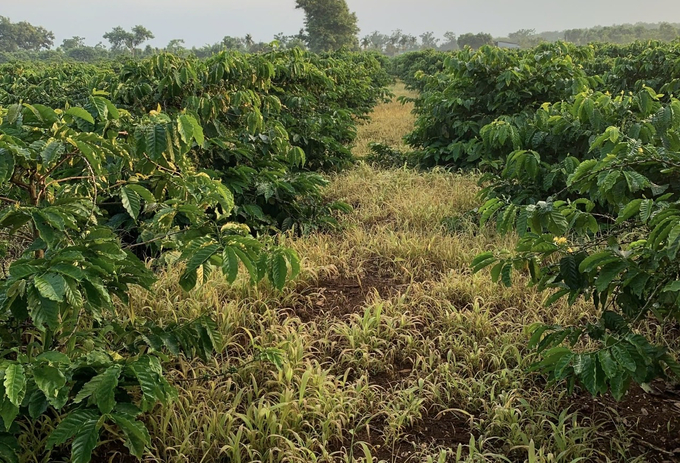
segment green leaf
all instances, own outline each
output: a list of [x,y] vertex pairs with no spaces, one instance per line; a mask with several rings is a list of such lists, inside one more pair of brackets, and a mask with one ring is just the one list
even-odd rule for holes
[[257,269],[254,264],[253,261],[248,254],[246,254],[243,250],[236,248],[232,248],[246,268],[247,269],[252,280],[256,280],[258,275]]
[[185,115],[181,115],[178,119],[178,131],[183,142],[189,144],[192,140],[194,136],[194,124],[189,120],[190,116]]
[[130,451],[130,453],[140,459],[141,459],[147,446],[150,444],[151,440],[149,433],[147,429],[142,422],[132,419],[128,416],[118,413],[112,413],[111,418],[123,432],[126,438],[125,445]]
[[640,215],[641,219],[645,224],[649,219],[653,211],[654,201],[650,199],[646,199],[641,202],[640,207]]
[[567,219],[561,212],[556,210],[552,210],[549,215],[550,219],[548,226],[548,228],[553,234],[558,235],[564,235],[568,229],[569,223]]
[[59,323],[59,307],[57,302],[45,298],[39,297],[34,304],[29,305],[30,315],[35,325],[42,329],[45,325],[52,329],[56,329]]
[[120,114],[118,110],[114,104],[109,100],[104,98],[101,98],[105,103],[107,107],[109,118],[111,120],[116,120],[120,118]]
[[501,272],[506,262],[502,261],[500,262],[499,262],[491,269],[490,274],[493,282],[496,283],[499,281]]
[[280,290],[284,288],[285,286],[288,270],[287,262],[284,256],[280,253],[276,253],[273,258],[270,262],[271,268],[271,280],[275,287]]
[[626,179],[630,192],[634,193],[643,189],[649,186],[652,183],[644,176],[635,171],[624,171],[624,175]]
[[565,378],[568,373],[569,369],[574,358],[574,354],[566,354],[560,358],[555,364],[554,371],[554,376],[556,380],[560,380]]
[[120,195],[123,206],[130,216],[136,221],[138,217],[141,210],[141,198],[139,194],[135,191],[125,186],[120,188]]
[[0,148],[0,185],[10,180],[12,176],[14,171],[15,163],[13,155],[8,151],[6,149]]
[[50,247],[54,247],[58,243],[60,239],[60,235],[55,231],[55,229],[48,224],[48,219],[44,214],[39,211],[33,211],[31,214],[34,224],[39,233],[40,237]]
[[568,255],[561,259],[560,264],[560,273],[565,283],[572,291],[576,291],[580,289],[581,285],[581,280],[580,275],[578,269],[578,265],[573,255]]
[[597,384],[598,380],[597,375],[598,371],[597,364],[597,359],[594,354],[580,354],[580,369],[579,376],[583,384],[586,388],[593,396],[597,395],[599,389]]
[[618,257],[614,257],[611,251],[607,250],[608,251],[604,251],[590,255],[581,262],[579,266],[579,271],[583,273],[587,273],[602,265],[604,263],[609,263],[613,261],[617,261],[620,259]]
[[598,351],[598,358],[601,366],[607,378],[611,379],[617,376],[621,371],[608,349]]
[[156,199],[151,192],[141,185],[133,183],[129,183],[124,187],[128,190],[130,190],[138,194],[142,199],[148,203],[155,203]]
[[0,394],[0,417],[5,426],[5,430],[9,431],[10,427],[18,415],[19,413],[19,407],[13,404],[8,397],[7,398],[4,394]]
[[149,125],[144,128],[145,145],[147,154],[153,159],[161,158],[168,147],[166,127],[160,124],[155,125]]
[[49,404],[43,392],[38,389],[34,389],[30,394],[28,398],[28,406],[29,416],[35,420],[47,410]]
[[480,271],[484,268],[492,264],[498,260],[494,256],[494,252],[486,252],[477,255],[472,262],[471,265],[473,268],[473,273],[476,273]]
[[90,409],[77,409],[65,415],[66,416],[52,432],[49,436],[45,445],[48,450],[56,446],[62,445],[75,436],[84,424],[93,421],[97,421],[99,416],[96,410]]
[[669,283],[663,288],[662,292],[676,292],[680,291],[680,281],[674,281]]
[[592,159],[581,162],[574,172],[569,178],[568,182],[568,186],[571,186],[578,181],[585,177],[592,172],[597,165],[599,161]]
[[512,277],[511,279],[512,271],[512,263],[508,263],[502,268],[501,273],[501,280],[506,287],[511,287],[512,285]]
[[100,424],[98,419],[90,419],[82,423],[73,441],[71,455],[72,463],[89,463],[94,449],[99,442],[100,432]]
[[144,399],[147,403],[152,405],[158,402],[165,403],[166,401],[166,394],[164,393],[160,379],[160,373],[155,370],[159,369],[154,367],[151,357],[146,356],[141,358],[131,365],[130,366],[138,381],[144,397]]
[[79,107],[73,107],[66,110],[64,113],[74,117],[79,118],[88,122],[91,124],[95,124],[94,119],[90,113],[84,109]]
[[85,278],[85,274],[82,269],[72,265],[64,262],[61,262],[50,266],[50,272],[57,273],[69,277],[77,281],[81,281]]
[[628,351],[619,343],[614,345],[611,349],[611,352],[616,362],[630,372],[635,372],[637,368],[636,362]]
[[101,120],[106,120],[108,116],[108,108],[104,99],[100,97],[90,96],[90,101],[94,107],[97,111],[98,115]]
[[637,199],[630,202],[620,213],[617,219],[616,223],[621,223],[629,219],[639,212],[643,199]]
[[40,366],[33,369],[34,380],[39,389],[40,389],[51,403],[58,397],[60,391],[66,384],[66,378],[62,372],[57,368],[53,366]]
[[0,442],[0,460],[4,463],[21,463],[16,453],[13,448],[6,444],[7,443]]
[[90,403],[97,406],[103,415],[110,413],[115,406],[116,402],[115,397],[118,380],[122,370],[121,365],[113,365],[102,373],[96,376],[84,385],[73,400],[74,403],[81,403],[85,398],[90,398]]
[[595,286],[599,292],[603,292],[609,288],[609,286],[612,282],[622,271],[628,267],[628,262],[624,261],[616,261],[618,262],[613,262],[606,265],[602,268],[598,276]]
[[18,407],[21,406],[26,390],[26,378],[23,366],[17,363],[10,363],[5,370],[4,381],[5,392],[7,397],[11,403]]
[[64,154],[65,150],[64,144],[56,140],[50,140],[45,146],[40,155],[44,165],[43,167],[48,167],[54,162],[58,159]]
[[226,247],[223,252],[223,264],[222,266],[223,272],[227,277],[228,283],[233,283],[236,279],[238,274],[239,266],[239,259],[234,249],[230,247]]
[[535,348],[541,340],[544,333],[552,327],[545,325],[535,325],[530,328],[533,329],[528,345],[528,348],[531,349]]
[[220,248],[220,244],[209,244],[211,245],[204,246],[195,251],[189,261],[186,269],[180,281],[182,288],[189,291],[195,287],[197,283],[197,277],[196,273],[198,268],[205,264]]
[[36,276],[34,279],[34,285],[42,296],[47,299],[57,302],[62,302],[64,299],[66,288],[66,282],[62,275],[50,272],[40,276]]
[[620,401],[624,396],[630,385],[631,381],[631,376],[623,371],[610,380],[611,389],[612,395],[615,399],[615,400]]
[[203,146],[204,142],[205,142],[203,129],[199,122],[195,118],[191,116],[185,116],[185,120],[186,120],[191,124],[193,128],[193,132],[192,134],[194,139],[199,146]]

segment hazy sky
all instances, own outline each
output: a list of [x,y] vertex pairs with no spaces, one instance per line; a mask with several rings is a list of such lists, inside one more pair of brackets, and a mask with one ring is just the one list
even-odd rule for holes
[[[150,29],[156,37],[151,44],[161,47],[174,38],[183,38],[188,46],[219,42],[224,35],[243,36],[250,32],[256,41],[269,41],[278,32],[295,34],[303,26],[303,13],[294,8],[295,0],[0,0],[0,15],[8,17],[13,21],[25,20],[53,31],[56,37],[55,44],[59,44],[65,38],[77,35],[85,37],[91,46],[102,40],[102,34],[118,25],[128,28],[140,23]],[[497,37],[522,28],[534,29],[541,31],[638,22],[680,22],[680,0],[476,0],[348,0],[349,8],[357,13],[362,36],[376,30],[387,33],[398,28],[415,35],[431,30],[441,37],[447,30],[459,34],[467,32],[488,32]]]

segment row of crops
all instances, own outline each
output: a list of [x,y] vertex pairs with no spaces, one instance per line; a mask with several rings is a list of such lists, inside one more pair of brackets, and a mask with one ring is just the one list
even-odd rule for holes
[[417,116],[416,128],[406,139],[415,149],[414,160],[423,167],[442,166],[455,169],[473,169],[482,173],[482,206],[478,211],[481,225],[493,224],[500,233],[515,233],[520,237],[515,250],[492,250],[480,254],[473,264],[475,272],[489,267],[494,280],[508,286],[522,281],[546,291],[547,306],[565,297],[571,305],[582,300],[599,308],[600,317],[574,326],[533,326],[530,344],[543,356],[536,367],[557,381],[580,382],[593,394],[608,392],[621,399],[632,382],[643,383],[680,371],[675,355],[667,349],[675,338],[673,329],[680,317],[680,65],[680,43],[664,44],[652,42],[626,46],[598,45],[579,47],[563,43],[545,44],[528,51],[509,51],[491,47],[450,54],[427,52],[403,56],[393,63],[395,72],[421,93],[414,99]]
[[128,300],[131,285],[149,289],[155,280],[154,269],[181,261],[185,269],[180,283],[187,291],[206,280],[212,271],[221,271],[232,282],[243,268],[254,282],[265,279],[280,288],[299,271],[299,258],[291,249],[278,245],[275,232],[289,230],[298,233],[334,226],[333,211],[346,205],[322,201],[321,190],[326,181],[320,172],[345,168],[352,163],[350,147],[355,138],[357,123],[366,118],[372,107],[387,96],[386,86],[392,80],[374,55],[343,53],[323,57],[294,50],[255,55],[223,53],[204,61],[167,55],[113,66],[17,64],[0,67],[0,247],[15,254],[0,270],[0,461],[17,462],[22,429],[39,424],[44,417],[59,417],[60,423],[44,440],[54,459],[70,443],[73,462],[88,462],[96,445],[114,428],[132,454],[140,458],[151,438],[140,416],[177,394],[164,377],[162,363],[168,355],[207,358],[222,342],[214,321],[207,317],[160,327],[147,320],[116,320],[114,304]]

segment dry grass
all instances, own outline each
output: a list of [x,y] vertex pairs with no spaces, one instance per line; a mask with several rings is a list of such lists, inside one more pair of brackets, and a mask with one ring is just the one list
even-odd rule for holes
[[[444,172],[419,173],[406,170],[381,170],[361,165],[334,178],[327,192],[329,198],[345,200],[354,206],[354,212],[342,218],[344,226],[339,232],[287,239],[303,258],[303,273],[281,293],[266,285],[251,287],[241,280],[230,286],[215,272],[210,282],[188,294],[179,289],[179,269],[169,269],[151,293],[138,292],[127,307],[120,307],[120,317],[149,317],[161,323],[188,319],[207,313],[216,319],[224,340],[224,352],[206,364],[185,358],[168,367],[170,379],[179,389],[179,400],[146,418],[154,441],[146,462],[446,462],[529,461],[534,462],[637,461],[625,454],[631,438],[624,430],[603,440],[595,422],[571,409],[563,388],[547,386],[527,370],[534,357],[527,351],[525,327],[536,322],[571,323],[591,315],[586,306],[541,308],[542,297],[519,282],[512,289],[494,285],[486,273],[472,275],[468,264],[480,250],[513,246],[515,240],[472,225],[453,232],[441,225],[444,218],[463,214],[476,204],[476,178]],[[362,127],[362,135],[394,144],[408,128],[408,109],[389,103],[377,109],[373,127]],[[286,361],[280,370],[268,363],[250,362],[258,353],[258,347],[279,349]]]
[[[353,202],[356,211],[345,219],[345,229],[336,234],[318,234],[288,241],[304,257],[302,277],[280,294],[265,285],[253,288],[241,283],[230,287],[218,277],[188,295],[178,289],[178,270],[169,270],[152,293],[139,293],[127,311],[161,320],[189,319],[206,312],[216,317],[225,340],[226,353],[206,365],[182,360],[170,374],[180,391],[178,402],[148,418],[154,440],[152,461],[184,462],[197,461],[368,461],[367,455],[389,461],[498,461],[502,455],[518,462],[527,455],[526,445],[533,440],[537,453],[564,455],[558,459],[541,461],[569,461],[577,457],[598,455],[595,427],[567,413],[560,417],[562,392],[539,387],[526,371],[531,359],[525,349],[524,326],[540,321],[552,323],[572,321],[580,317],[579,308],[557,307],[551,312],[540,311],[540,297],[519,285],[509,289],[492,285],[487,275],[470,275],[469,262],[476,253],[500,243],[512,247],[513,238],[501,238],[486,229],[453,234],[440,225],[443,218],[464,212],[475,202],[475,179],[443,172],[423,174],[400,170],[379,171],[365,165],[335,178],[327,194]],[[256,354],[255,345],[280,349],[287,360],[280,372],[268,364],[244,364]],[[428,426],[444,426],[448,437],[431,438]],[[234,366],[238,373],[218,376]],[[555,440],[554,431],[564,440]]]
[[403,104],[396,100],[401,96],[416,96],[400,83],[391,89],[394,96],[391,102],[377,106],[371,117],[370,123],[359,126],[357,141],[355,145],[354,154],[358,157],[364,157],[370,154],[369,143],[379,142],[400,150],[407,148],[402,139],[412,129],[415,118],[411,112],[414,104],[409,103]]

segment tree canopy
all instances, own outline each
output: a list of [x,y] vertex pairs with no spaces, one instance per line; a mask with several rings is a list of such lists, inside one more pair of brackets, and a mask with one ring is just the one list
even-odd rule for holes
[[11,52],[19,50],[29,50],[36,51],[49,48],[53,45],[54,37],[53,33],[42,27],[33,25],[24,21],[16,23],[12,23],[9,18],[0,15],[0,51]]
[[467,33],[459,36],[457,40],[458,45],[461,49],[469,45],[472,49],[476,49],[480,48],[484,45],[493,45],[493,38],[490,34],[486,33],[479,33],[477,34]]
[[112,51],[119,51],[126,49],[134,55],[137,47],[146,41],[154,38],[154,34],[143,26],[137,24],[131,31],[127,31],[119,26],[106,33],[102,36],[111,44]]
[[310,49],[315,52],[332,51],[345,47],[354,48],[358,47],[357,35],[359,31],[356,14],[350,11],[345,0],[296,0],[296,7],[305,11],[305,38]]

